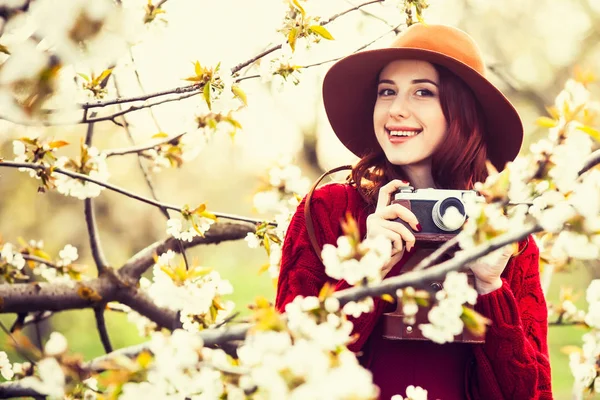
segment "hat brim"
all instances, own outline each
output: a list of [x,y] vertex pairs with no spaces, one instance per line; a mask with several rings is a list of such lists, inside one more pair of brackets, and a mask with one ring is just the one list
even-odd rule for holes
[[394,60],[407,59],[422,60],[445,67],[459,77],[470,87],[481,106],[484,113],[486,129],[484,136],[487,148],[488,157],[498,170],[502,170],[507,162],[515,159],[521,147],[523,138],[523,128],[521,120],[515,108],[505,96],[480,73],[463,63],[453,58],[437,52],[413,48],[386,48],[360,52],[348,56],[334,64],[327,73],[323,82],[323,99],[327,116],[334,131],[342,143],[357,156],[361,157],[379,148],[373,128],[373,111],[376,99],[376,90],[378,75],[385,65]]

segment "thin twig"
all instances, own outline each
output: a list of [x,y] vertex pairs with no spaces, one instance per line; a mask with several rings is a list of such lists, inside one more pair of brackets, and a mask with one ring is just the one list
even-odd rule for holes
[[599,149],[590,154],[586,159],[584,166],[578,173],[579,177],[580,176],[597,165],[600,164],[600,149]]
[[104,107],[111,105],[115,105],[148,100],[157,97],[174,94],[180,94],[198,91],[202,88],[197,84],[191,84],[193,85],[188,85],[170,89],[143,95],[100,101],[84,103],[81,103],[76,106],[85,110],[93,108]]
[[[160,208],[165,208],[182,213],[182,208],[177,206],[163,203],[147,198],[125,190],[114,185],[100,181],[85,175],[57,168],[52,171],[58,173],[74,178],[93,183],[123,195]],[[47,168],[41,165],[30,163],[23,163],[7,161],[0,161],[0,167],[19,168],[25,168],[38,170]],[[213,212],[212,213],[219,218],[222,218],[258,224],[265,221],[232,214]],[[268,222],[272,225],[276,225],[276,222]]]
[[55,269],[59,269],[59,268],[56,264],[52,263],[52,262],[40,257],[28,254],[25,254],[21,253],[22,257],[26,260],[33,261],[42,264],[44,264]]
[[381,35],[374,39],[370,42],[354,50],[354,53],[358,53],[358,52],[363,50],[371,45],[376,42],[380,40],[391,33],[396,32],[398,32],[398,29],[405,23],[402,23],[397,25],[397,26]]
[[12,333],[8,330],[4,324],[0,320],[0,328],[14,343],[15,349],[21,356],[32,364],[36,364],[35,363],[23,350],[18,342],[14,337]]
[[[165,139],[154,144],[144,145],[140,145],[136,146],[135,144],[131,147],[108,150],[102,151],[107,157],[118,156],[130,154],[138,154],[143,152],[172,142],[177,140],[187,133],[185,132]],[[124,129],[125,129],[130,137],[130,141],[133,142],[133,138],[129,135],[130,129],[126,125]]]
[[102,306],[94,308],[95,320],[96,318],[96,324],[100,337],[102,343],[105,351],[107,354],[112,352],[113,350],[108,333],[106,325],[105,316],[104,318],[105,306],[107,304],[103,304]]
[[[145,104],[138,106],[131,106],[128,108],[105,116],[93,118],[84,118],[76,123],[92,123],[106,121],[111,121],[116,123],[115,119],[131,112],[138,111],[144,109],[175,101],[178,101],[189,98],[198,94],[199,92],[195,93],[189,93],[181,95],[177,97],[168,98],[163,100],[152,103]],[[123,126],[122,123],[118,125]]]
[[[142,162],[142,157],[138,151],[137,156],[138,165],[141,171],[145,181],[150,191],[151,197],[156,201],[158,201],[158,198],[150,177],[148,170]],[[136,143],[130,128],[128,124],[126,124],[125,128],[124,128],[132,145],[135,147]],[[168,209],[163,207],[159,207],[163,215],[168,219],[170,218],[169,214]],[[114,79],[114,83],[117,95],[120,95],[120,88],[116,79]],[[137,68],[135,68],[136,77],[141,88],[142,86],[141,79],[138,72]],[[163,143],[168,143],[173,140],[180,138],[184,133],[177,136],[170,138]],[[151,107],[148,109],[156,122],[156,118]],[[132,63],[136,63],[135,62],[130,48],[130,56]]]
[[[394,26],[393,24],[381,17],[361,8],[359,11],[363,14],[369,17],[377,20],[387,25],[388,27],[393,28]],[[347,0],[346,1],[347,4],[353,5],[351,1]]]
[[362,4],[358,5],[334,15],[327,19],[320,22],[320,25],[324,26],[330,23],[336,19],[350,12],[354,11],[359,10],[363,7],[373,4],[377,3],[381,3],[386,0],[373,0]]
[[101,246],[100,240],[93,208],[93,200],[87,197],[84,201],[84,210],[86,223],[90,242],[90,249],[98,271],[98,275],[102,274],[109,268]]

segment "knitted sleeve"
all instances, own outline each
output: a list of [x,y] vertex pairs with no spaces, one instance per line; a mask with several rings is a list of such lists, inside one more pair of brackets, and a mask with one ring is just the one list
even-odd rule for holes
[[[475,346],[476,364],[479,388],[478,393],[490,391],[501,392],[501,399],[552,399],[550,367],[547,344],[547,307],[541,286],[539,270],[539,250],[532,237],[530,237],[525,251],[510,261],[503,275],[503,284],[500,289],[478,297],[476,310],[491,320],[492,324],[487,331],[485,344]],[[489,393],[482,398],[492,398]],[[496,382],[488,381],[492,376]]]
[[[311,246],[305,223],[304,209],[305,203],[305,198],[297,208],[288,228],[282,251],[282,257],[277,289],[275,306],[281,312],[285,311],[285,306],[297,296],[317,296],[325,283],[329,281],[334,284],[336,292],[351,287],[347,282],[334,280],[328,277],[325,272],[325,267]],[[311,202],[311,211],[317,240],[321,248],[325,244],[335,244],[342,232],[340,223],[347,211],[358,221],[362,236],[365,231],[365,224],[364,205],[359,198],[348,185],[330,184],[317,189],[313,194]],[[353,335],[358,339],[348,347],[353,351],[359,351],[370,334],[383,307],[382,301],[374,298],[376,310],[351,320],[354,325]]]

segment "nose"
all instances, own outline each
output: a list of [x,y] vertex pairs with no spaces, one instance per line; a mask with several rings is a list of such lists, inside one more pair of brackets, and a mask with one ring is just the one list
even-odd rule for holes
[[389,113],[390,117],[395,118],[406,118],[410,116],[410,108],[408,102],[408,100],[401,96],[397,96],[391,104],[389,108]]

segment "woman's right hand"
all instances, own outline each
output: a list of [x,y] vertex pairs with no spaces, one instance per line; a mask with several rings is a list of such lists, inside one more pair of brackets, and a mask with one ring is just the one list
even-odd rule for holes
[[384,236],[390,240],[392,248],[392,258],[386,265],[382,271],[383,277],[387,274],[392,267],[401,259],[405,251],[411,251],[415,244],[415,237],[412,231],[404,225],[393,220],[399,218],[408,223],[417,233],[420,229],[420,225],[415,215],[407,208],[399,204],[390,204],[392,194],[401,187],[409,184],[401,180],[392,180],[380,188],[376,209],[374,213],[368,216],[366,220],[367,238],[374,238],[378,236]]

